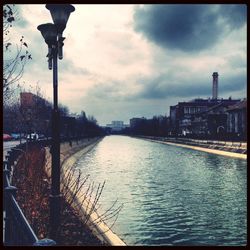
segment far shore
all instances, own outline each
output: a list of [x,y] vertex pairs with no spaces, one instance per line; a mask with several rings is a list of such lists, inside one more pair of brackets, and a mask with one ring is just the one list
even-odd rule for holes
[[186,145],[184,144],[171,142],[148,138],[144,136],[145,137],[138,137],[138,138],[147,140],[163,144],[171,145],[185,148],[189,148],[195,150],[201,151],[213,154],[221,155],[229,157],[237,158],[246,160],[247,158],[247,154],[239,153],[232,152],[223,150],[214,149],[203,147],[196,146],[190,145]]

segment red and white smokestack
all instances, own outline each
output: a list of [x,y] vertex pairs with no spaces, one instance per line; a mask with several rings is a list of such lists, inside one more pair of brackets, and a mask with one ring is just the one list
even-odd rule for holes
[[214,72],[212,76],[213,76],[213,80],[212,93],[212,99],[218,99],[218,76],[219,76],[217,72]]

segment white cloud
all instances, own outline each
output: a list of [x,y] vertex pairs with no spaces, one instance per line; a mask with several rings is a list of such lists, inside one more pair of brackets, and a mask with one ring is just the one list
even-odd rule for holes
[[[218,70],[222,86],[226,86],[224,79],[230,79],[230,77],[242,76],[246,77],[246,25],[222,36],[212,48],[203,50],[192,54],[167,48],[162,48],[146,40],[142,35],[135,32],[133,26],[134,5],[74,5],[76,9],[71,15],[64,33],[65,38],[64,47],[64,59],[59,62],[59,101],[68,107],[73,112],[79,112],[84,109],[87,114],[94,115],[100,124],[104,125],[114,120],[123,120],[127,122],[134,116],[150,116],[169,113],[169,106],[185,99],[177,95],[168,98],[148,99],[139,97],[140,93],[150,86],[150,81],[158,78],[163,81],[157,84],[163,89],[167,89],[168,84],[184,84],[188,82],[200,83],[204,87],[211,86],[213,72]],[[30,84],[34,84],[39,80],[41,87],[48,97],[52,99],[52,71],[48,71],[46,59],[47,47],[40,33],[37,29],[38,25],[52,21],[49,11],[42,5],[28,5],[20,5],[21,13],[25,20],[26,26],[13,28],[11,36],[18,37],[24,35],[34,59],[26,68],[23,80]],[[235,97],[244,97],[244,90],[228,92],[224,95]],[[191,89],[188,99],[194,97]]]

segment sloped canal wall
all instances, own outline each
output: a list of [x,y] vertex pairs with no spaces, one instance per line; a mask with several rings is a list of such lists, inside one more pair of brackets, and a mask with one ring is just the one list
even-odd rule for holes
[[[76,163],[78,159],[95,147],[102,139],[104,137],[97,137],[92,139],[87,139],[81,140],[77,142],[76,141],[61,143],[60,150],[61,172],[61,185],[63,186],[67,178],[68,172],[65,170],[71,167]],[[90,215],[87,221],[87,225],[93,234],[95,236],[102,242],[107,245],[112,246],[126,246],[125,242],[116,235],[100,218],[97,211],[91,211]],[[72,206],[78,210],[81,221],[85,221],[91,207],[89,198],[86,199],[82,193],[77,193],[76,197],[73,200]],[[45,168],[46,172],[49,177],[51,176],[51,157],[50,150],[47,146],[46,153]],[[73,196],[74,194],[73,190],[71,190],[70,195]]]

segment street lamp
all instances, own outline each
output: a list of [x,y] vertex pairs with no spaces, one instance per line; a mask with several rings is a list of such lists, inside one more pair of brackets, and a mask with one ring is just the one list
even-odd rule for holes
[[44,39],[48,46],[48,66],[50,70],[53,68],[53,100],[52,123],[52,147],[51,149],[52,159],[51,180],[52,178],[50,201],[50,237],[58,242],[59,239],[60,213],[60,200],[61,196],[60,191],[60,129],[59,122],[60,116],[58,108],[58,78],[57,57],[62,60],[63,54],[62,50],[64,37],[61,36],[66,26],[70,13],[76,9],[72,5],[68,4],[46,4],[46,8],[50,10],[51,14],[54,24],[50,23],[43,24],[38,26],[37,28],[41,33]]

